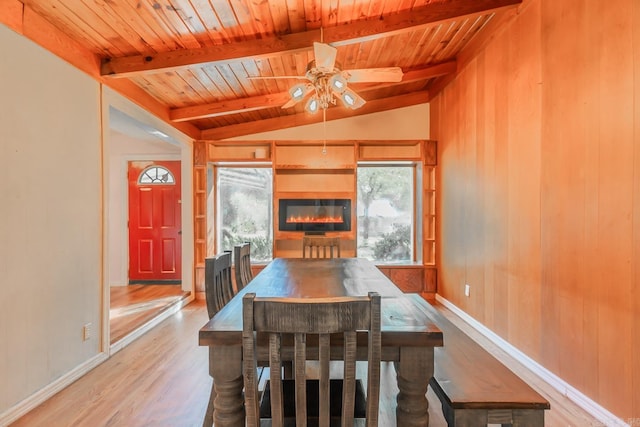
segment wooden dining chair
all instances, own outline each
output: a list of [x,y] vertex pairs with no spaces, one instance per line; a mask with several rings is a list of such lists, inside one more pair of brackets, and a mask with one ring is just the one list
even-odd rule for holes
[[[215,256],[205,259],[205,296],[208,314],[210,319],[230,301],[235,294],[233,286],[231,273],[232,263],[231,251],[225,251]],[[213,403],[216,394],[214,384],[212,384],[209,402],[205,415],[203,423],[203,427],[209,427],[213,425],[213,414],[214,410]],[[211,360],[212,356],[212,352],[210,347],[209,352],[209,367],[213,365]]]
[[211,318],[223,307],[228,303],[235,294],[231,274],[232,264],[231,251],[225,251],[211,258],[205,258],[205,296],[209,318]]
[[340,237],[314,236],[309,236],[305,235],[303,238],[303,258],[329,258],[340,257]]
[[[368,365],[365,419],[357,420],[368,427],[377,426],[379,405],[380,383],[381,336],[380,327],[380,297],[376,292],[362,297],[329,298],[323,299],[261,298],[250,292],[243,297],[243,367],[245,394],[246,426],[257,427],[261,423],[259,403],[256,334],[267,334],[269,342],[269,398],[263,397],[262,402],[270,401],[270,414],[273,426],[290,425],[293,421],[285,411],[287,395],[283,392],[287,382],[293,386],[295,426],[306,426],[309,419],[317,422],[318,427],[329,427],[332,420],[331,413],[335,413],[342,427],[353,427],[356,404],[356,363],[357,333],[368,333],[367,356]],[[342,384],[341,397],[338,401],[339,412],[330,402],[332,384],[329,377],[330,349],[330,334],[342,334],[340,344],[343,348],[343,377],[338,384]],[[283,381],[281,377],[283,359],[289,358],[283,351],[283,343],[289,340],[293,338],[294,379]],[[319,361],[319,380],[306,380],[306,358]],[[313,392],[318,389],[316,398],[307,400],[307,395]]]
[[234,262],[235,268],[236,290],[239,291],[251,281],[253,277],[253,274],[251,269],[250,254],[250,242],[246,242],[242,244],[234,246]]

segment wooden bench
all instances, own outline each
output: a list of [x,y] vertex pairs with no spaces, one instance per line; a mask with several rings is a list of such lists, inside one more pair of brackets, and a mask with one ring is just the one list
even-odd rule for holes
[[515,374],[457,327],[434,307],[427,303],[425,307],[435,324],[442,330],[444,338],[444,346],[435,348],[434,361],[434,376],[430,381],[430,385],[441,402],[444,416],[449,427],[475,427],[497,424],[525,427],[544,426],[544,410],[551,408],[549,402]]

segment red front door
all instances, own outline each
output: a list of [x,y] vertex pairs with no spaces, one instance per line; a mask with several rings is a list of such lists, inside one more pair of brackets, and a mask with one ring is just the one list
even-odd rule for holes
[[129,163],[128,177],[129,185],[129,283],[180,283],[181,279],[181,197],[180,174],[181,165],[179,161],[135,161]]

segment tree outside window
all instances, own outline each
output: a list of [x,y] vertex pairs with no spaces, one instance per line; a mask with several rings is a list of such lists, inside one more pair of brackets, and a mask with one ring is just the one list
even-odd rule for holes
[[217,172],[217,251],[230,250],[236,245],[245,242],[251,242],[251,262],[263,262],[272,260],[272,169],[268,168],[218,167]]
[[357,176],[357,195],[358,233],[357,244],[358,256],[370,259],[374,261],[392,263],[413,261],[413,257],[414,197],[414,167],[410,165],[370,165],[358,167]]

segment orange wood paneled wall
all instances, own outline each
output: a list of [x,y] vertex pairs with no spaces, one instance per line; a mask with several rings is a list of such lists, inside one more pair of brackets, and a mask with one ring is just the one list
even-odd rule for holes
[[[464,64],[455,80],[432,101],[431,137],[438,140],[438,186],[441,197],[438,206],[438,247],[439,293],[603,407],[628,422],[640,419],[640,206],[640,30],[640,4],[633,0],[598,2],[531,0]],[[464,295],[464,284],[471,285],[469,298]]]

